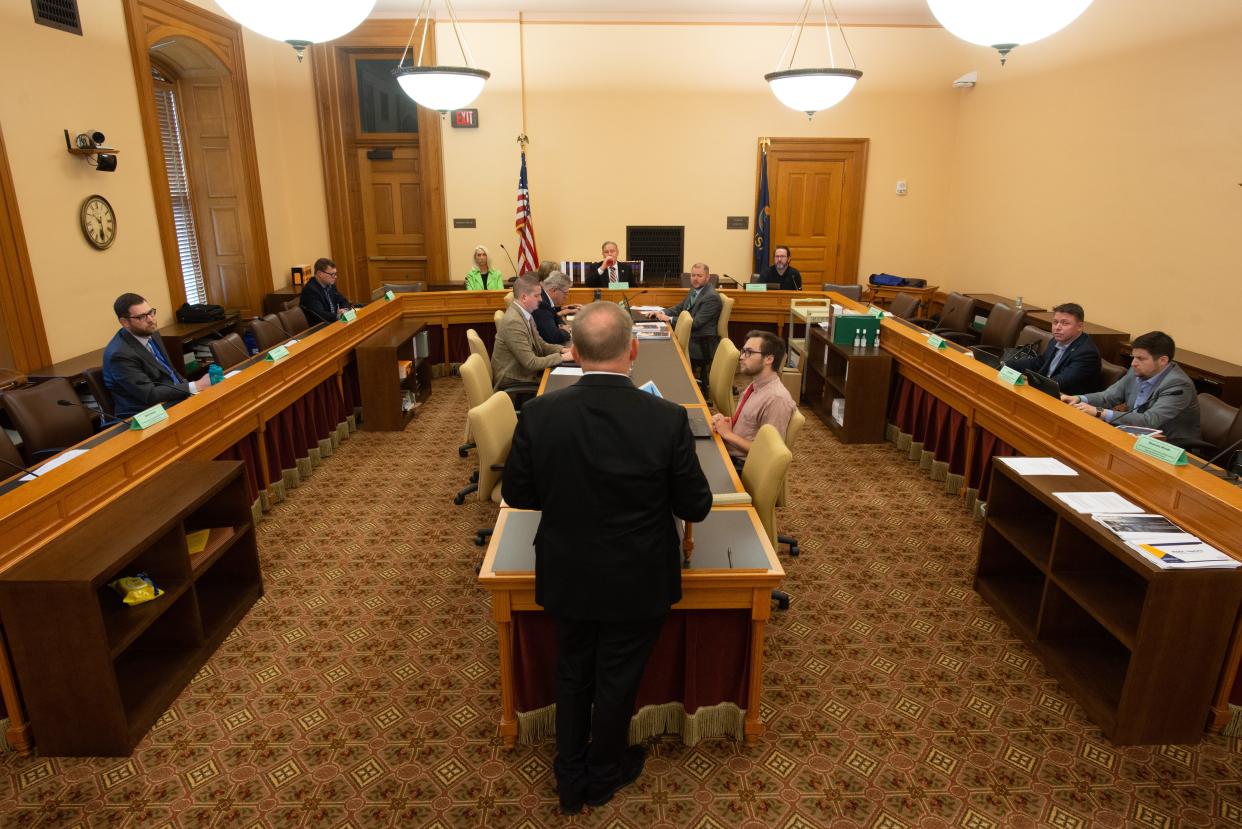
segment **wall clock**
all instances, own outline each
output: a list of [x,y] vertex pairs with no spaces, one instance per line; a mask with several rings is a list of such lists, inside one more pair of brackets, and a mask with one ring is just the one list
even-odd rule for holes
[[91,195],[81,204],[80,217],[81,229],[87,241],[96,249],[103,250],[111,246],[116,238],[116,218],[112,207],[106,199],[99,195]]

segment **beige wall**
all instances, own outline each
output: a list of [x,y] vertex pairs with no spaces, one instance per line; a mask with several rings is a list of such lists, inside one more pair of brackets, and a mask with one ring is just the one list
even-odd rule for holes
[[[1239,243],[1242,233],[1242,20],[1238,23],[1060,66],[1035,55],[1023,66],[1023,50],[1016,51],[1009,67],[983,66],[979,86],[964,95],[954,161],[955,192],[950,259],[956,266],[949,287],[1024,296],[1029,302],[1047,307],[1069,299],[1083,304],[1091,320],[1135,334],[1162,329],[1185,348],[1242,364],[1242,346],[1234,322],[1242,301]],[[1062,50],[1124,20],[1096,16],[1081,31],[1067,30]]]
[[[84,37],[33,24],[29,3],[6,0],[0,6],[0,76],[6,79],[0,110],[11,167],[53,360],[60,360],[102,347],[117,327],[110,303],[123,290],[141,292],[160,310],[160,323],[172,322],[173,303],[169,299],[122,4],[116,1],[80,3]],[[245,47],[271,261],[278,285],[287,283],[288,266],[327,249],[327,231],[310,65],[298,65],[289,47],[246,33]],[[82,200],[93,192],[107,197],[117,213],[117,239],[110,249],[101,253],[88,245],[79,230],[78,213]],[[72,132],[100,129],[120,152],[117,172],[99,173],[65,151],[62,129]]]
[[[624,243],[626,225],[684,225],[686,264],[702,258],[718,273],[750,274],[752,231],[725,230],[726,215],[754,216],[757,139],[761,136],[865,137],[871,140],[864,213],[860,274],[884,270],[939,279],[946,273],[945,223],[957,101],[949,82],[961,72],[960,43],[935,29],[850,29],[849,37],[865,76],[846,102],[812,120],[775,102],[761,76],[775,66],[788,32],[788,26],[740,25],[611,25],[526,23],[525,28],[528,166],[538,247],[542,258],[569,259],[594,258],[605,237]],[[468,22],[462,25],[480,66],[494,74],[477,102],[482,126],[477,130],[444,129],[447,217],[475,217],[477,230],[449,230],[451,277],[463,279],[475,243],[487,244],[504,271],[510,270],[498,243],[515,251],[514,206],[519,158],[515,138],[521,130],[517,22]],[[438,45],[442,61],[457,55],[447,27],[440,27]],[[898,178],[910,182],[908,197],[893,194]],[[593,56],[606,43],[615,60]]]

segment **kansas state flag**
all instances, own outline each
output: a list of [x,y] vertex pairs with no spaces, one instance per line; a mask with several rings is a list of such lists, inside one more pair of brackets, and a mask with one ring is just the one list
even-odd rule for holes
[[770,232],[768,184],[767,169],[767,155],[765,147],[762,153],[759,189],[758,193],[756,211],[754,244],[753,273],[762,273],[769,265]]

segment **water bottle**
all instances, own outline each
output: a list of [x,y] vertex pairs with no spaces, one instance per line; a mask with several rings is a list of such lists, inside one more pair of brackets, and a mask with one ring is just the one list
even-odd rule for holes
[[1016,308],[1020,310],[1023,306],[1022,296],[1016,296]]
[[219,364],[213,364],[209,366],[208,373],[211,385],[219,383],[224,379],[224,372],[222,368]]

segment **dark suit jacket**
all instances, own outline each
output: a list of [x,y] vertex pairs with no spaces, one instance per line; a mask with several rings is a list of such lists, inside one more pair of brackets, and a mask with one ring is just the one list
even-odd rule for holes
[[571,338],[569,331],[560,325],[560,319],[557,315],[557,307],[552,303],[546,290],[541,289],[541,298],[539,306],[531,313],[540,337],[547,343],[563,345],[569,342]]
[[699,464],[685,409],[635,388],[627,377],[601,374],[583,376],[576,385],[538,397],[524,405],[504,471],[503,496],[510,506],[544,511],[536,537],[536,601],[555,616],[586,620],[636,620],[660,617],[681,597],[681,551],[674,516],[694,523],[703,520],[711,510],[712,494]]
[[783,278],[777,271],[775,265],[769,265],[761,274],[760,281],[771,284],[779,284],[779,290],[803,290],[802,276],[799,271],[792,266],[787,266]]
[[1098,390],[1101,360],[1098,348],[1088,335],[1083,332],[1070,344],[1065,355],[1057,366],[1055,373],[1050,373],[1049,369],[1056,351],[1055,341],[1051,342],[1043,354],[1032,358],[1011,361],[1007,365],[1019,371],[1030,370],[1056,380],[1063,394],[1078,395]]
[[340,310],[351,307],[349,301],[336,289],[335,285],[324,287],[317,278],[312,278],[305,285],[300,294],[300,306],[306,315],[309,324],[313,326],[321,322],[333,322],[338,319]]
[[[125,329],[120,329],[105,348],[103,359],[104,383],[113,395],[116,418],[127,418],[156,404],[178,402],[190,396],[188,384],[177,374],[171,375],[141,343]],[[172,367],[177,365],[168,355],[158,334],[152,335],[152,342]],[[162,386],[154,381],[167,384]]]
[[[588,263],[584,277],[586,287],[608,288],[609,280],[606,274],[602,275],[598,272],[603,263],[602,261]],[[625,262],[617,261],[617,281],[634,284],[634,275],[631,265]]]
[[693,306],[689,308],[685,307],[689,299],[690,291],[683,301],[663,311],[671,318],[671,324],[675,326],[677,318],[683,310],[692,314],[693,324],[689,344],[689,357],[693,360],[710,362],[713,358],[718,336],[717,327],[722,307],[722,303],[719,295],[710,283],[705,283],[699,293]]

